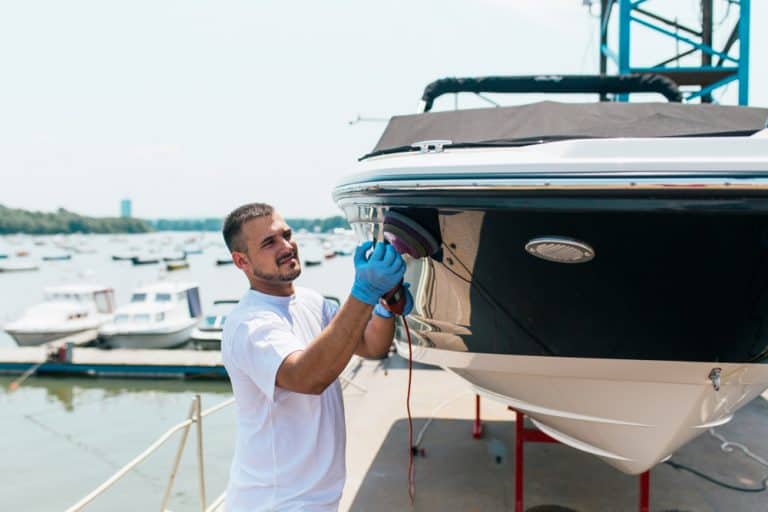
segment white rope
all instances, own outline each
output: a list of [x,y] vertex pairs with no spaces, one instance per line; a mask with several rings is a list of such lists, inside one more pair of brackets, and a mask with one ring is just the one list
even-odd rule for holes
[[[77,512],[81,510],[88,504],[122,478],[132,469],[143,461],[167,441],[173,434],[195,422],[195,419],[188,419],[176,425],[168,430],[144,451],[119,470],[111,477],[74,505],[66,510],[66,512]],[[200,415],[200,417],[205,417],[235,402],[233,397],[204,411]]]
[[470,391],[465,391],[451,398],[446,400],[433,409],[431,413],[429,418],[421,428],[417,436],[414,446],[418,447],[421,443],[424,435],[426,431],[432,422],[436,413],[441,409],[450,403],[462,397],[473,393]]
[[714,430],[714,428],[709,428],[709,434],[721,441],[720,447],[723,452],[732,453],[735,447],[740,450],[748,457],[754,460],[763,466],[768,467],[768,461],[753,452],[746,446],[740,443],[729,441],[723,436]]

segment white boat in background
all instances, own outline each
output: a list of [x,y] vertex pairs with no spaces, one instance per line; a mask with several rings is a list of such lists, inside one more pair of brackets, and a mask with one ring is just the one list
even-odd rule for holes
[[4,259],[0,266],[0,273],[35,271],[39,270],[39,266],[31,260],[22,258],[20,259],[16,258]]
[[299,243],[299,256],[307,267],[320,265],[325,258],[323,248],[319,241],[311,238],[303,238]]
[[114,292],[111,288],[97,285],[78,284],[49,287],[45,289],[43,302],[35,305],[25,311],[21,318],[6,325],[3,329],[21,346],[39,345],[69,335],[73,335],[92,330],[96,339],[95,331],[105,323],[111,320],[115,305]]
[[212,311],[203,318],[192,333],[190,340],[195,348],[202,350],[219,350],[221,345],[221,337],[226,317],[238,302],[238,300],[227,299],[214,301]]
[[130,303],[117,309],[113,321],[102,326],[99,333],[104,345],[113,348],[157,349],[164,349],[177,347],[187,342],[202,314],[198,285],[193,283],[168,282],[164,281],[136,289],[131,296]]

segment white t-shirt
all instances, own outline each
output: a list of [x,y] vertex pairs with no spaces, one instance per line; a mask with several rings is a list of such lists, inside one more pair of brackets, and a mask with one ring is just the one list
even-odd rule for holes
[[341,389],[338,379],[320,395],[300,394],[276,387],[276,374],[283,360],[291,353],[305,348],[330,322],[339,308],[316,292],[305,288],[296,288],[296,294],[290,297],[273,296],[249,290],[227,317],[222,336],[222,357],[233,387],[237,412],[237,439],[226,498],[226,507],[229,512],[284,511],[328,512],[337,510],[345,478],[345,422]]

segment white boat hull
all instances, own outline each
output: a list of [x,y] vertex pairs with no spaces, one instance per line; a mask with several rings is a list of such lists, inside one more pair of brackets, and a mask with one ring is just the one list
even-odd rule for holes
[[204,330],[197,328],[191,333],[190,342],[197,348],[203,350],[219,350],[221,347],[222,330]]
[[176,348],[188,342],[195,327],[194,323],[181,329],[168,332],[132,332],[112,333],[108,334],[102,333],[101,336],[104,345],[113,348],[138,349],[169,349]]
[[[67,331],[63,330],[47,332],[31,331],[21,331],[10,329],[6,331],[16,342],[20,346],[35,346],[43,344],[69,336],[79,335],[93,329],[93,342],[97,336],[96,328],[99,326],[95,325],[94,326]],[[79,341],[84,342],[84,340]]]
[[[737,410],[768,388],[768,365],[749,364],[621,360],[477,354],[413,346],[413,361],[441,366],[471,383],[477,391],[525,413],[532,418],[540,429],[563,443],[598,456],[609,464],[628,474],[640,474],[674,453],[680,447],[710,427],[727,423]],[[721,368],[720,388],[717,392],[708,376],[713,368]],[[408,357],[408,343],[397,341],[398,353]]]

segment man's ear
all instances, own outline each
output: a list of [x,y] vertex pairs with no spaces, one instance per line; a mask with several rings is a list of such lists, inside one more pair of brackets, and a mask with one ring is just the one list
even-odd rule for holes
[[237,251],[233,251],[231,254],[233,262],[235,266],[242,270],[249,270],[249,262],[246,254],[242,252]]

